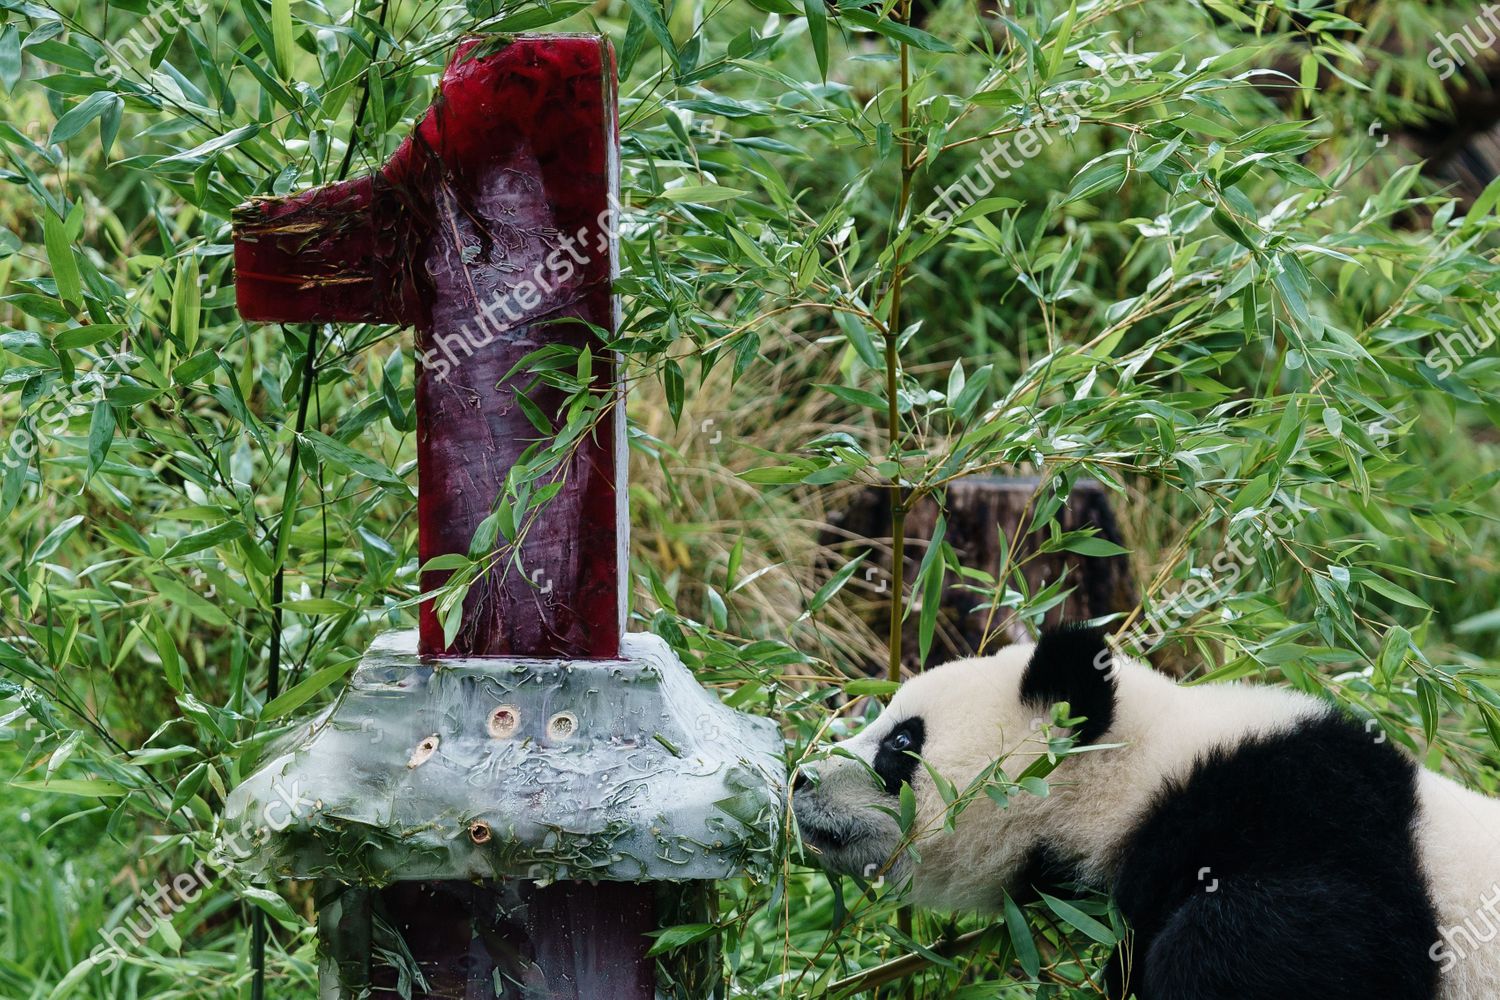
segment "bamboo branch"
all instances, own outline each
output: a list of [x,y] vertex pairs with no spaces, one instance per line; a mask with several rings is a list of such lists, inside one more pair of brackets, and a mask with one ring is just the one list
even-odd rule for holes
[[[935,964],[935,960],[926,953],[912,952],[835,982],[828,988],[831,996],[852,996],[875,989],[889,983],[907,978]],[[964,934],[956,938],[938,943],[928,950],[931,954],[945,958],[951,958],[964,953],[977,945],[990,929],[986,928]]]

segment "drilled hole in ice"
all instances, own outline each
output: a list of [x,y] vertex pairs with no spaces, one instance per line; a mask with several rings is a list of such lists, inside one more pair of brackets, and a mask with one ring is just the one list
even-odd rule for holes
[[431,758],[438,748],[440,741],[439,736],[435,734],[422,740],[414,750],[407,763],[408,768],[414,768],[421,765]]
[[492,737],[499,739],[509,738],[514,735],[520,724],[520,714],[518,709],[509,705],[498,706],[491,714],[488,723],[488,729]]
[[548,734],[551,739],[560,741],[569,739],[574,735],[578,727],[577,718],[570,713],[563,712],[553,716],[548,722]]

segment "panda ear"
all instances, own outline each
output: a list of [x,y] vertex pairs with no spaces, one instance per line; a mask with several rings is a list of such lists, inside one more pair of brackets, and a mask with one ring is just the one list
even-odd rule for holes
[[1080,745],[1097,742],[1112,725],[1116,691],[1115,670],[1111,652],[1100,629],[1074,624],[1044,631],[1021,678],[1020,695],[1022,703],[1044,712],[1057,702],[1068,702],[1071,716],[1086,719],[1075,731]]

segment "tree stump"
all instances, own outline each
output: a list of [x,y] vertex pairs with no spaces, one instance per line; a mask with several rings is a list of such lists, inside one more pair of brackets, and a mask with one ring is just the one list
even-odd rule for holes
[[[955,481],[948,488],[945,507],[947,518],[946,541],[955,547],[961,564],[993,575],[1001,571],[1003,533],[1008,545],[1031,517],[1031,500],[1039,481],[1035,478],[976,476]],[[1045,614],[1047,624],[1096,618],[1132,609],[1139,600],[1127,556],[1086,556],[1070,552],[1037,553],[1047,534],[1033,531],[1021,536],[1010,564],[1020,563],[1028,592],[1035,593],[1061,578],[1072,593]],[[1001,646],[1030,638],[1024,624],[1002,608],[995,610],[986,642],[987,596],[950,573],[945,581],[934,641],[925,662],[919,657],[918,629],[909,626],[904,632],[903,664],[914,671],[953,659],[992,651]],[[834,546],[852,557],[865,548],[873,550],[864,570],[850,585],[867,600],[864,609],[873,625],[889,616],[891,555],[890,494],[886,489],[872,488],[857,493],[847,510],[836,516]],[[1094,527],[1102,539],[1125,545],[1103,486],[1094,480],[1078,481],[1055,519],[1062,532]],[[927,497],[908,513],[906,524],[905,579],[911,581],[932,537],[939,511],[937,503]]]

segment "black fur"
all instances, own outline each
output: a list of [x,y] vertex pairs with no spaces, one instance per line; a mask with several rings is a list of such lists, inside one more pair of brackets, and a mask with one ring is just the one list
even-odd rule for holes
[[1415,764],[1389,745],[1378,744],[1358,725],[1333,714],[1292,729],[1214,752],[1197,764],[1186,779],[1164,786],[1149,814],[1128,840],[1113,894],[1135,933],[1131,949],[1111,962],[1109,996],[1122,999],[1122,966],[1130,967],[1129,994],[1141,1000],[1428,1000],[1436,995],[1438,967],[1427,954],[1439,934],[1412,831],[1418,808]]
[[[911,782],[919,765],[917,757],[921,752],[925,737],[925,723],[921,717],[910,717],[897,725],[882,741],[872,767],[884,784],[887,793],[893,795],[898,794],[902,784]],[[909,738],[909,743],[904,747],[898,746],[897,737],[903,735]]]
[[1078,866],[1064,860],[1046,844],[1040,844],[1029,853],[1016,881],[1011,897],[1022,906],[1040,899],[1039,892],[1054,896],[1071,896],[1070,887],[1081,882],[1081,873]]
[[1019,695],[1023,703],[1042,711],[1059,702],[1068,702],[1072,716],[1086,719],[1076,730],[1079,746],[1098,742],[1112,724],[1115,701],[1114,667],[1110,651],[1099,629],[1067,625],[1060,628],[1043,632],[1022,677]]

